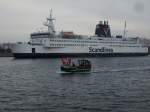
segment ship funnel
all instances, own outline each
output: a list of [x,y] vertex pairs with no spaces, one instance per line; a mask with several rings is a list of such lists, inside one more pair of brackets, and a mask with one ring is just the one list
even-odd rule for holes
[[101,21],[100,20],[99,24],[96,25],[95,35],[99,36],[100,37],[111,37],[111,33],[109,23],[108,25],[108,21],[103,21],[105,22]]
[[102,25],[103,23],[103,21],[101,21],[98,23]]

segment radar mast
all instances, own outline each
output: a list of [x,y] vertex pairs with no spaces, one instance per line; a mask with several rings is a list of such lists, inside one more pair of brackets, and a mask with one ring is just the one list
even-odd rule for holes
[[50,15],[47,19],[47,20],[48,21],[43,24],[48,27],[48,32],[53,35],[55,35],[55,30],[53,22],[53,20],[55,20],[52,16],[52,9],[50,9]]
[[126,25],[127,27],[126,22],[125,20],[124,29],[123,36],[125,39],[126,36],[126,31],[127,33],[126,29]]

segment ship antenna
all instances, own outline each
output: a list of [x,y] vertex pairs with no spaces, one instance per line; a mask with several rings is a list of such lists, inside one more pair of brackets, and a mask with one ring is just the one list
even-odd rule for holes
[[52,9],[50,9],[50,15],[47,19],[47,22],[43,24],[48,27],[48,32],[51,32],[49,33],[55,35],[55,30],[53,22],[53,20],[55,20],[52,16]]
[[126,20],[124,26],[124,31],[123,36],[125,39],[126,33]]

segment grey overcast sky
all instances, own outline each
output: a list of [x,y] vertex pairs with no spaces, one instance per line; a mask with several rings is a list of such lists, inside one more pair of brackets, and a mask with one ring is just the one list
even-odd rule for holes
[[62,31],[60,30],[69,31],[73,31],[77,34],[90,35],[94,35],[95,25],[101,20],[108,20],[111,26],[112,34],[114,35],[123,33],[124,21],[127,20],[127,36],[139,36],[143,37],[150,38],[150,0],[0,0],[0,43],[5,42],[28,41],[30,37],[30,33],[37,31],[44,27],[43,23],[49,14],[50,7],[53,9],[53,15],[56,19],[55,24],[56,31]]

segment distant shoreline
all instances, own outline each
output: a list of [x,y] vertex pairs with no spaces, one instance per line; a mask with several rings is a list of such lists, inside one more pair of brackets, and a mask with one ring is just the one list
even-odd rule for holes
[[13,57],[13,54],[11,53],[0,53],[0,57]]

